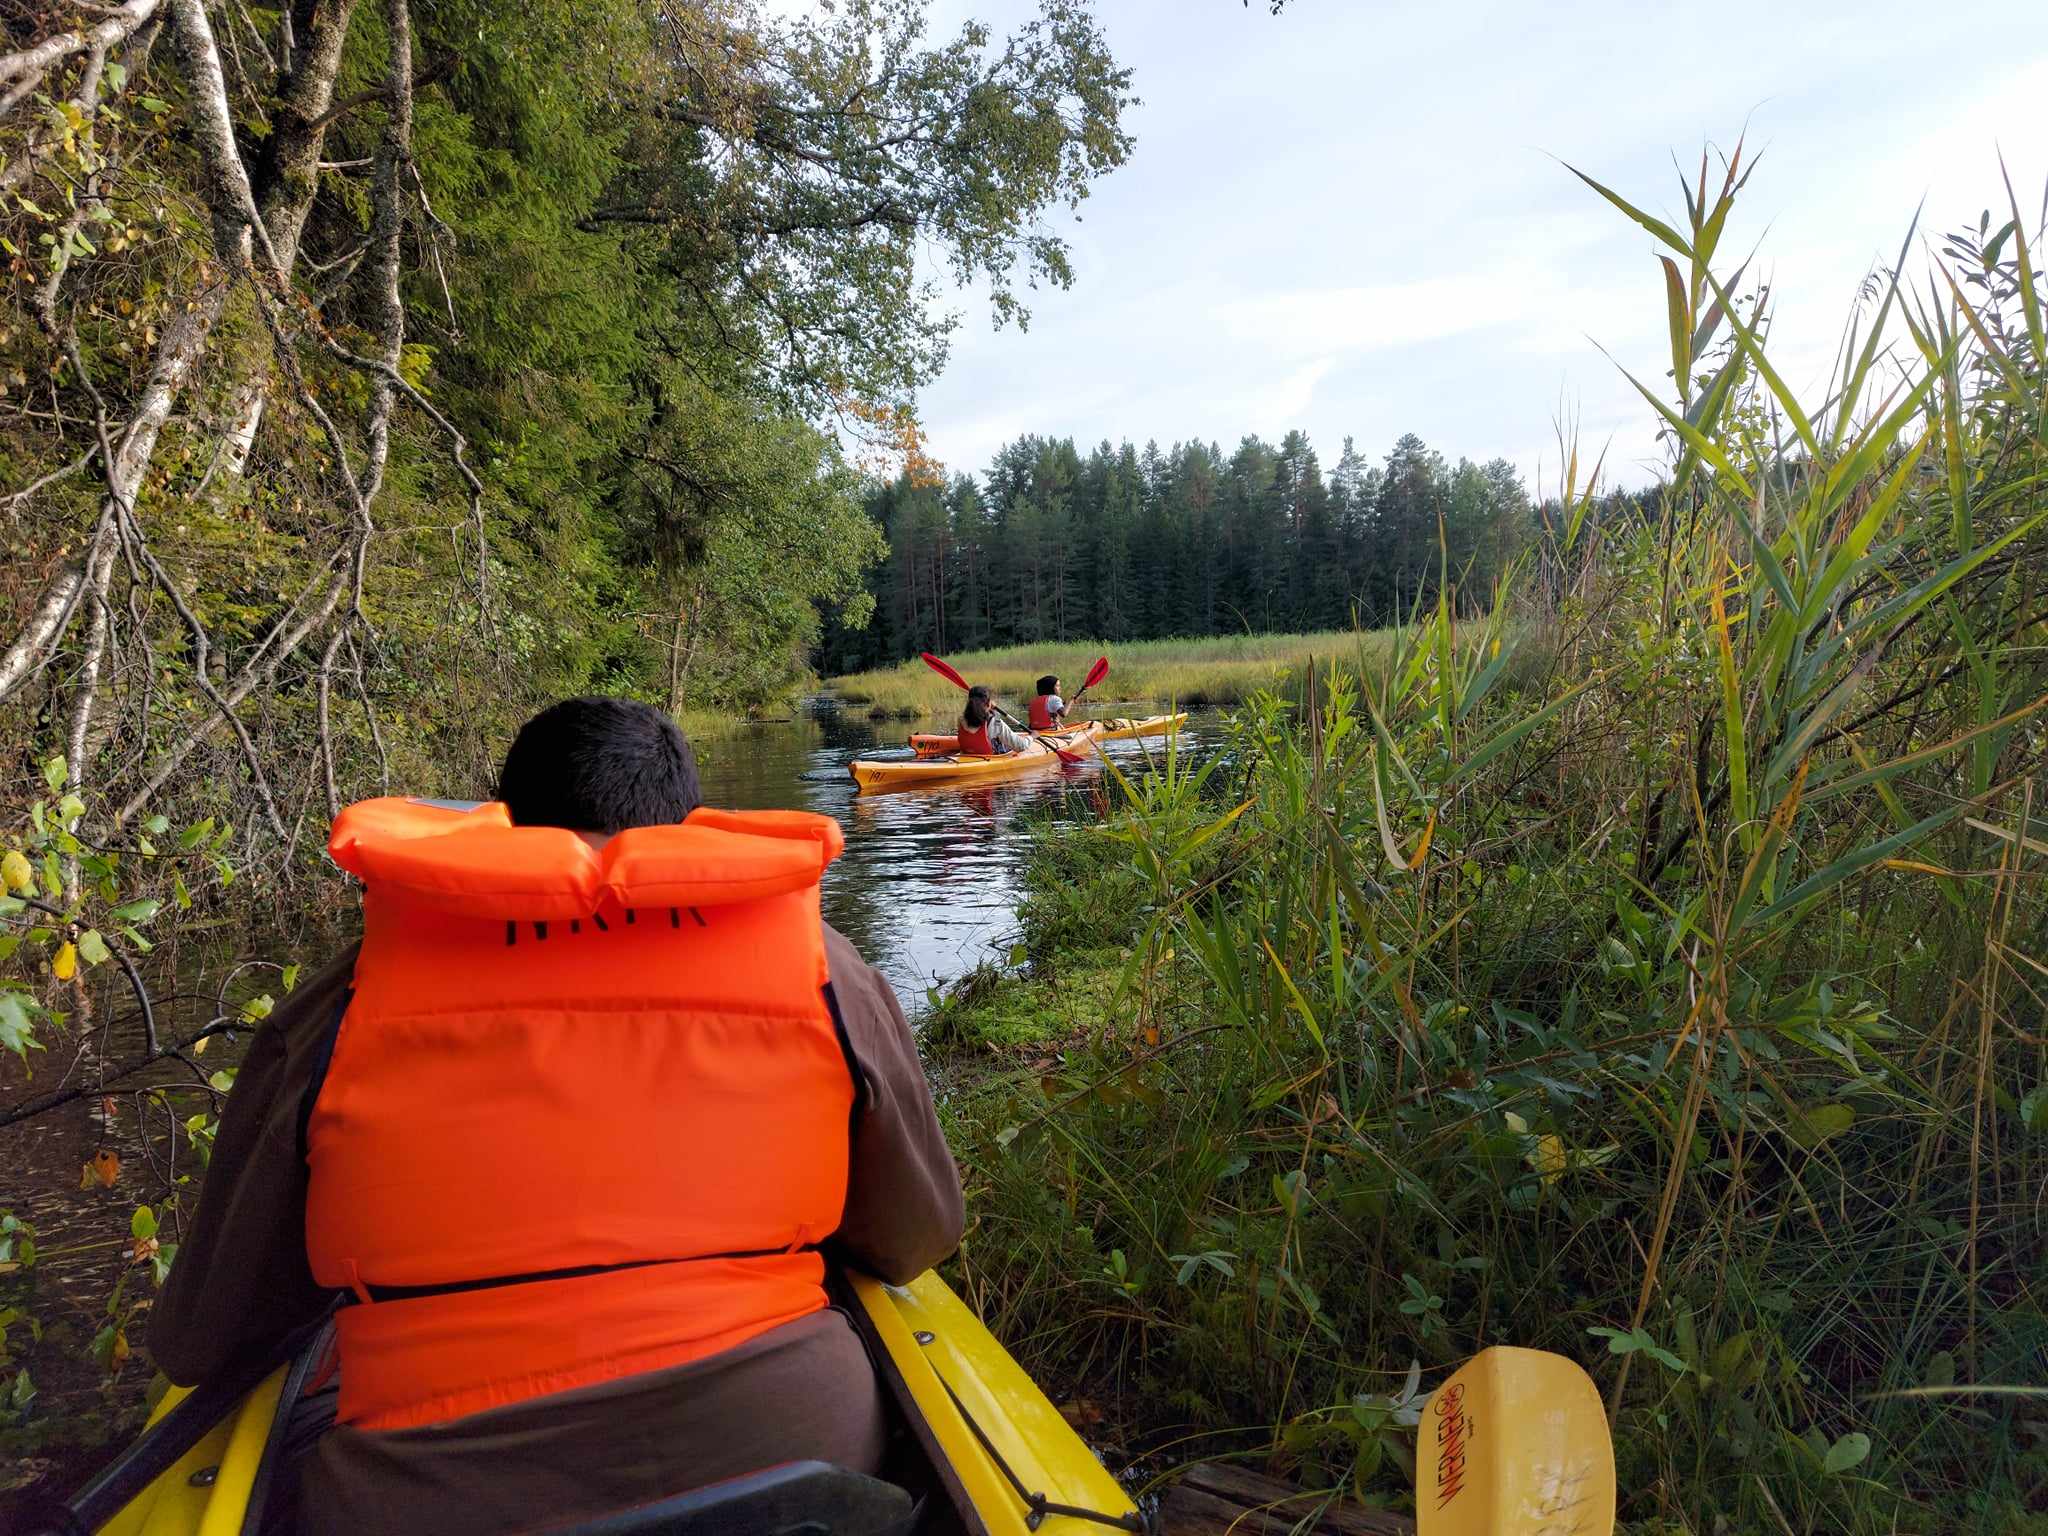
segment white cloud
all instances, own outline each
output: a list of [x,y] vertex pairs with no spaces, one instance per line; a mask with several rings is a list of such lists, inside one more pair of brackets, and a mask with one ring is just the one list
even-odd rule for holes
[[1458,335],[1513,319],[1516,306],[1506,302],[1491,278],[1433,277],[1405,283],[1301,290],[1223,302],[1212,311],[1209,319],[1223,335],[1287,357],[1337,350],[1351,352],[1383,350]]
[[[1654,213],[1683,219],[1672,155],[1692,169],[1702,140],[1731,147],[1747,116],[1749,152],[1765,151],[1724,242],[1723,272],[1757,241],[1778,302],[1773,345],[1796,386],[1820,391],[1857,285],[1874,261],[1890,261],[1924,191],[1929,234],[1956,228],[2003,194],[1995,151],[2003,143],[2024,208],[2038,209],[2044,172],[2041,104],[2048,99],[2048,36],[2013,32],[1943,97],[1924,78],[1925,20],[1914,0],[1804,0],[1782,17],[1771,47],[1740,68],[1670,68],[1671,50],[1707,45],[1707,23],[1641,0],[1593,0],[1533,10],[1512,0],[1474,0],[1451,15],[1340,3],[1289,8],[1278,19],[1213,0],[1103,0],[1098,12],[1144,103],[1132,162],[1096,188],[1084,226],[1054,223],[1076,239],[1076,288],[1032,294],[1032,329],[990,333],[982,295],[960,296],[965,323],[953,365],[923,402],[935,450],[956,467],[979,470],[1002,441],[1024,432],[1162,442],[1308,430],[1327,464],[1348,432],[1374,457],[1411,429],[1451,456],[1505,457],[1556,484],[1551,424],[1562,398],[1578,413],[1587,458],[1609,442],[1609,473],[1638,484],[1657,457],[1653,416],[1619,369],[1668,388],[1663,286],[1650,238],[1557,163],[1571,160]],[[1035,0],[944,0],[945,19],[970,8],[1002,31],[1035,9]]]

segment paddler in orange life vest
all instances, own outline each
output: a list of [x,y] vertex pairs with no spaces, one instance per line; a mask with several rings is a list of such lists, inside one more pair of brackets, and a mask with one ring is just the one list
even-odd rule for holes
[[1022,742],[995,708],[990,690],[986,686],[974,685],[968,691],[962,714],[956,727],[956,749],[960,754],[988,756],[1009,754],[1021,750]]
[[223,1113],[198,1209],[151,1319],[154,1361],[173,1382],[193,1385],[245,1357],[275,1357],[286,1336],[332,1312],[333,1352],[293,1410],[300,1531],[484,1533],[586,1520],[767,1466],[808,1457],[879,1472],[889,1423],[875,1371],[846,1316],[827,1304],[828,1263],[906,1282],[954,1249],[962,1229],[962,1193],[902,1011],[890,988],[820,916],[819,878],[842,846],[837,822],[798,812],[725,813],[702,807],[689,745],[661,712],[627,700],[567,700],[528,721],[505,756],[496,804],[382,798],[350,806],[333,825],[329,853],[363,884],[363,940],[294,991],[255,1034]]
[[1030,728],[1035,732],[1048,732],[1058,730],[1064,725],[1067,706],[1059,693],[1059,680],[1057,676],[1049,674],[1037,680],[1035,696],[1030,701],[1028,715]]

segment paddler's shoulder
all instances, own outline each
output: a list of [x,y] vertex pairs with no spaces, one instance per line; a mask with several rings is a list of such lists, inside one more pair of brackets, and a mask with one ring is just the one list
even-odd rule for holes
[[863,983],[874,973],[853,943],[829,923],[822,923],[829,974],[839,991],[855,981]]
[[263,1026],[281,1037],[288,1051],[312,1042],[332,1026],[352,987],[360,941],[351,942],[309,976],[302,977],[290,992],[280,999]]

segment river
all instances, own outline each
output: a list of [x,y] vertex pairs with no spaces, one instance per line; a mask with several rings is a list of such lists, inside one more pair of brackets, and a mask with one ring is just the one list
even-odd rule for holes
[[[1007,952],[1013,938],[1027,825],[1042,817],[1094,817],[1117,796],[1114,781],[1092,753],[1082,765],[1062,764],[976,787],[934,787],[883,794],[858,794],[845,766],[849,758],[901,749],[909,728],[822,709],[793,720],[748,727],[736,738],[707,743],[697,750],[705,802],[728,809],[797,808],[834,816],[846,830],[846,850],[824,878],[824,914],[889,980],[914,1015],[931,989]],[[1157,739],[1107,742],[1102,747],[1126,772],[1163,748]],[[1199,751],[1216,736],[1217,717],[1212,712],[1191,718],[1179,741],[1182,749]]]

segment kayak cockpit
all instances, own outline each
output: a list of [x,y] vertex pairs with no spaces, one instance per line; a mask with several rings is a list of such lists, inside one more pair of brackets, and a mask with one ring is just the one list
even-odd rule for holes
[[[797,1536],[1104,1536],[1105,1531],[1149,1532],[1152,1526],[1026,1373],[936,1274],[928,1273],[901,1287],[844,1271],[831,1278],[832,1296],[860,1334],[896,1412],[879,1477],[816,1461],[795,1461],[613,1512],[520,1524],[548,1536]],[[70,1499],[30,1514],[22,1534],[106,1532],[111,1536],[201,1536],[236,1531],[248,1536],[288,1536],[300,1526],[300,1460],[332,1420],[332,1387],[322,1393],[325,1329],[308,1329],[281,1345],[275,1354],[190,1391],[172,1390],[140,1437]]]
[[543,1528],[542,1536],[734,1536],[738,1533],[774,1533],[778,1536],[909,1536],[920,1527],[923,1503],[899,1485],[822,1462],[801,1461],[770,1468],[614,1514],[566,1526]]

